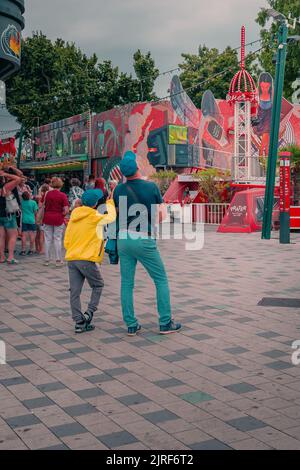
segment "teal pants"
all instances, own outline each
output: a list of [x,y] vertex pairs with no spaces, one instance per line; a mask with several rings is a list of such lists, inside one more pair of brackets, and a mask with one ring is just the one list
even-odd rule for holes
[[135,316],[133,299],[134,283],[137,262],[139,261],[144,267],[154,282],[156,287],[157,301],[157,307],[159,315],[159,325],[167,325],[171,320],[170,292],[167,275],[159,252],[157,247],[156,240],[149,238],[144,238],[132,239],[128,237],[127,239],[118,239],[118,250],[120,259],[121,279],[121,299],[123,318],[127,327],[132,327],[137,325],[137,320]]

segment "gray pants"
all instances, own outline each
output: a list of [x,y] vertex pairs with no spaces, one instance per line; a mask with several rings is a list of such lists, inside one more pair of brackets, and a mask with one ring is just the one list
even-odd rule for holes
[[64,225],[58,226],[44,225],[45,247],[45,257],[48,262],[50,259],[50,253],[52,245],[53,242],[54,246],[56,261],[61,261],[62,259],[62,238],[65,226]]
[[88,305],[87,311],[93,313],[97,310],[104,285],[104,282],[99,269],[96,263],[88,261],[70,261],[68,264],[70,287],[70,302],[73,320],[76,322],[80,322],[83,320],[80,297],[82,289],[85,279],[86,279],[92,291],[90,302]]

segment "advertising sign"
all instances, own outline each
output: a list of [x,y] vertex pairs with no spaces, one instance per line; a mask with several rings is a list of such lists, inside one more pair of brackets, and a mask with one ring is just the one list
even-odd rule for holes
[[24,12],[24,0],[1,0],[0,5],[0,79],[5,80],[20,67],[21,55],[21,31],[24,27],[24,19],[22,15]]
[[188,142],[188,128],[184,126],[173,125],[169,125],[169,144],[172,145],[183,144],[187,144]]
[[290,195],[291,191],[290,172],[290,157],[285,155],[289,153],[282,152],[280,156],[280,212],[289,212],[290,208]]

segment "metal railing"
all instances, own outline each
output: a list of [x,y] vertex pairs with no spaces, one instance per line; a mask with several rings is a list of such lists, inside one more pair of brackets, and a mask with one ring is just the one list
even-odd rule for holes
[[228,209],[230,203],[193,203],[181,206],[180,204],[172,204],[168,206],[168,212],[169,216],[166,222],[170,222],[185,223],[189,224],[192,223],[202,223],[212,225],[220,225],[224,216]]

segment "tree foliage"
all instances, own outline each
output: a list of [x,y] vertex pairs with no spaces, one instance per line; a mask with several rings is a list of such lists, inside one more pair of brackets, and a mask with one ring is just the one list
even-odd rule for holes
[[165,194],[168,189],[170,185],[175,179],[177,177],[177,173],[173,170],[160,170],[150,176],[150,179],[155,182],[158,186],[163,196]]
[[[273,20],[269,20],[264,8],[258,14],[256,21],[262,27],[260,35],[261,33],[263,48],[259,56],[259,61],[262,69],[270,73],[275,78],[275,64],[272,63],[273,56],[276,51],[276,34],[278,30],[279,23]],[[293,92],[292,85],[297,76],[300,69],[300,42],[289,43],[287,49],[287,58],[285,72],[284,93],[285,99],[290,99]],[[270,7],[283,14],[288,17],[290,13],[292,18],[300,18],[300,4],[299,0],[267,0]],[[298,22],[295,29],[289,28],[289,35],[300,35],[300,25]]]
[[95,54],[89,57],[73,44],[60,39],[53,42],[41,32],[37,32],[24,40],[22,46],[22,67],[18,73],[7,81],[7,104],[9,109],[27,129],[38,124],[43,124],[63,119],[70,116],[81,113],[90,109],[94,112],[100,112],[110,109],[116,106],[141,100],[141,83],[143,83],[143,99],[147,100],[153,97],[153,87],[155,79],[159,72],[156,68],[150,53],[143,55],[139,49],[134,56],[134,67],[137,77],[121,72],[108,60],[100,62]]
[[137,78],[139,82],[140,90],[140,101],[148,101],[154,99],[155,95],[153,91],[155,81],[159,74],[159,70],[155,67],[155,63],[152,57],[150,52],[144,55],[143,55],[139,49],[133,56],[134,60],[134,68]]
[[[209,48],[204,45],[199,47],[198,54],[182,54],[184,61],[180,66],[181,70],[180,78],[184,89],[188,90],[188,94],[196,106],[200,108],[202,96],[205,90],[209,88],[213,93],[216,98],[221,98],[225,99],[229,89],[230,81],[233,75],[239,68],[239,61],[237,52],[228,46],[222,53],[216,48]],[[215,75],[228,69],[227,73],[211,78]],[[207,84],[196,86],[201,82],[210,79]]]
[[230,181],[230,171],[224,171],[214,168],[208,168],[197,172],[193,174],[193,179],[199,183],[199,188],[210,203],[217,203],[226,202],[226,197],[228,197],[227,191],[228,187],[228,181]]

